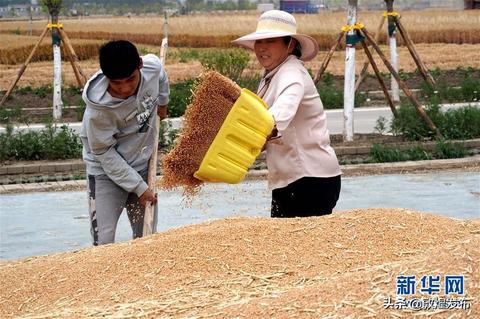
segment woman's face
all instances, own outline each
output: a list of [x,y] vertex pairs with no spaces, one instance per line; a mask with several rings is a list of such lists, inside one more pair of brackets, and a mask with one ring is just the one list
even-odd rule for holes
[[254,44],[254,51],[258,60],[263,67],[268,71],[272,70],[284,61],[289,54],[293,51],[295,42],[291,40],[290,46],[284,42],[283,38],[279,37],[277,38],[272,38],[256,40]]

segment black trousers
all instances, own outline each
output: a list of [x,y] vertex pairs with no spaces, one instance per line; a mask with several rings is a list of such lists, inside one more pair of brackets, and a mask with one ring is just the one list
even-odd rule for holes
[[313,177],[305,177],[293,182],[285,187],[272,190],[272,196],[271,217],[276,218],[302,217],[313,216],[317,216],[331,214],[339,197],[341,186],[341,175],[327,178]]

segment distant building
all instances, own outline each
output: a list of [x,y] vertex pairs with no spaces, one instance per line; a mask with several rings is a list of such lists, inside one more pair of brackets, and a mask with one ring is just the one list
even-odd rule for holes
[[[451,9],[460,10],[464,8],[464,2],[477,2],[480,0],[404,0],[400,1],[394,1],[394,10],[413,10],[436,9]],[[384,0],[358,0],[358,10],[383,10],[386,8]],[[330,10],[345,10],[347,7],[347,1],[329,0],[323,0]]]
[[480,0],[464,0],[464,8],[467,9],[480,9]]
[[261,3],[257,4],[257,11],[261,12],[262,13],[266,11],[273,10],[274,8],[274,4],[272,3]]
[[318,13],[319,7],[311,1],[309,0],[280,0],[280,10],[282,10],[291,13]]
[[0,7],[0,17],[28,17],[31,15],[29,14],[35,15],[39,15],[42,13],[41,8],[38,4],[34,3],[36,4],[29,4],[11,5]]

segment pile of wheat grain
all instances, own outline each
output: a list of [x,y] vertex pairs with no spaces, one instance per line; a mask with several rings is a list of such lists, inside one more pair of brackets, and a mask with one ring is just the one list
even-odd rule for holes
[[[230,218],[174,229],[137,240],[87,249],[75,252],[32,258],[0,264],[0,317],[71,318],[318,318],[410,318],[414,317],[455,318],[480,318],[480,220],[461,221],[440,216],[401,209],[360,209],[335,213],[329,216],[291,219],[248,218]],[[465,275],[465,298],[469,299],[471,309],[431,310],[412,311],[384,307],[385,298],[396,296],[396,277],[400,275],[416,275],[418,282],[422,275],[443,275]]]
[[159,187],[166,189],[182,186],[186,195],[191,195],[195,194],[202,182],[193,176],[198,169],[203,158],[236,100],[240,97],[241,88],[229,79],[214,71],[209,71],[201,76],[193,94],[192,102],[188,107],[184,116],[184,122],[183,129],[177,140],[174,148],[162,159],[163,173],[163,177],[159,182]]

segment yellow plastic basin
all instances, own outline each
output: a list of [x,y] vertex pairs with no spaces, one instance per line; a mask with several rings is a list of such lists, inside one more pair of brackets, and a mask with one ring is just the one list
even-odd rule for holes
[[242,89],[241,95],[236,101],[231,109],[203,159],[199,168],[195,173],[194,177],[200,180],[208,182],[221,182],[233,184],[238,183],[243,180],[249,168],[260,153],[268,135],[270,134],[274,126],[274,121],[272,116],[267,110],[268,107],[262,99],[252,92],[246,89]]

